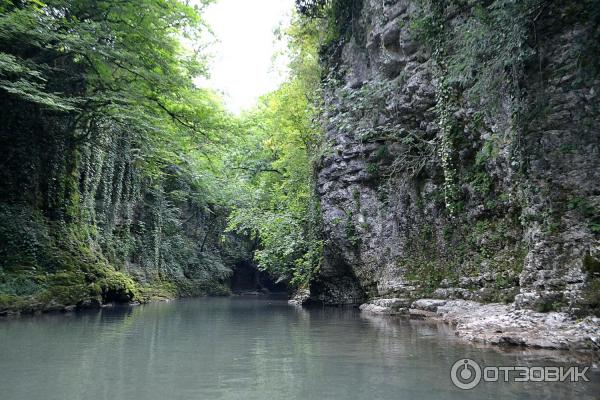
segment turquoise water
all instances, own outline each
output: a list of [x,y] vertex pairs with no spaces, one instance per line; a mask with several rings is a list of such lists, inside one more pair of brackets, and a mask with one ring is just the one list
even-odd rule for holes
[[468,392],[454,387],[450,379],[450,368],[456,360],[467,357],[486,365],[548,365],[537,352],[518,352],[504,353],[494,348],[480,348],[461,342],[446,327],[428,322],[362,315],[354,309],[331,308],[304,310],[287,305],[285,301],[242,297],[193,299],[81,313],[0,319],[0,400],[137,399],[341,399],[345,400],[360,399],[597,399],[600,394],[600,375],[596,372],[589,375],[590,383],[483,383]]

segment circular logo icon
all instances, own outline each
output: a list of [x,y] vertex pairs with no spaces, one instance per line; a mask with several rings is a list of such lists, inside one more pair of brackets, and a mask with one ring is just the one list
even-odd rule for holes
[[467,390],[472,389],[478,385],[482,377],[481,367],[474,360],[468,359],[460,359],[453,364],[451,371],[451,379],[454,385],[460,389]]

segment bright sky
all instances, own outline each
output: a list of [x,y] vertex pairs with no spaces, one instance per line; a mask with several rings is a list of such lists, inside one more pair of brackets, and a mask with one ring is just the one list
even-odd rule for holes
[[218,0],[206,9],[204,17],[213,30],[217,41],[207,48],[213,57],[210,63],[210,80],[198,79],[198,86],[207,86],[223,93],[228,109],[237,113],[254,105],[259,96],[277,88],[284,78],[284,70],[281,66],[281,60],[274,67],[273,56],[283,45],[276,43],[274,31],[281,23],[288,25],[295,0]]

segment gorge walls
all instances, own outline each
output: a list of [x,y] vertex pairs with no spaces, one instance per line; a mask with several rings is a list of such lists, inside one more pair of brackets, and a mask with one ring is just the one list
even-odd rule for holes
[[461,298],[489,302],[515,302],[518,307],[583,313],[598,312],[600,285],[600,137],[599,82],[597,50],[599,11],[594,2],[510,1],[467,2],[463,1],[427,2],[366,0],[345,2],[352,12],[338,15],[336,36],[323,48],[326,149],[317,166],[318,188],[324,220],[325,260],[310,288],[312,300],[334,304],[359,303],[372,298]]
[[66,2],[49,0],[42,3],[11,1],[0,3],[0,314],[74,309],[118,302],[141,302],[157,298],[228,293],[232,266],[251,257],[251,243],[238,235],[224,232],[229,208],[223,199],[222,178],[213,160],[223,152],[218,145],[234,125],[218,97],[211,91],[194,86],[194,78],[206,72],[205,55],[180,45],[183,35],[192,42],[207,33],[201,17],[203,5],[192,6],[178,0],[137,2],[97,1]]
[[55,114],[9,98],[1,98],[0,108],[14,111],[1,115],[0,146],[3,150],[0,175],[0,310],[51,310],[73,305],[90,306],[113,301],[121,302],[178,296],[227,293],[231,268],[242,260],[251,259],[250,243],[233,234],[222,235],[226,225],[227,210],[210,201],[209,196],[194,179],[188,168],[172,165],[160,166],[160,176],[152,177],[138,158],[143,144],[135,135],[101,119],[93,119],[85,130],[71,128],[75,116]]

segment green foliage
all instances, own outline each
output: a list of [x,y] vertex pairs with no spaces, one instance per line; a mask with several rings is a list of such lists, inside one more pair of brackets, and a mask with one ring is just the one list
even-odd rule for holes
[[493,182],[489,174],[484,171],[478,171],[473,174],[470,183],[475,191],[483,195],[486,195],[490,193],[493,187]]
[[[216,255],[219,250],[214,238],[223,224],[225,210],[211,205],[222,201],[218,176],[220,165],[213,165],[211,156],[219,149],[234,121],[224,110],[217,95],[194,87],[193,79],[204,72],[204,60],[189,45],[206,30],[199,13],[206,3],[200,0],[194,8],[178,0],[130,2],[50,0],[44,3],[5,1],[0,4],[0,107],[12,111],[1,116],[0,144],[7,157],[2,160],[0,217],[1,293],[26,298],[29,305],[74,304],[89,299],[101,301],[128,301],[140,298],[139,283],[174,281],[180,294],[207,292],[228,278],[230,271]],[[24,305],[11,297],[7,303]],[[133,272],[138,283],[128,277]]]
[[301,15],[313,18],[323,19],[327,28],[327,34],[324,43],[327,44],[342,39],[348,39],[352,33],[356,33],[354,30],[357,24],[357,20],[360,14],[362,8],[363,0],[296,0],[296,8]]
[[350,210],[347,214],[345,225],[345,235],[346,239],[350,244],[353,249],[359,249],[361,241],[360,237],[357,231],[354,220],[354,212]]
[[482,301],[501,302],[510,302],[518,292],[518,277],[522,270],[527,249],[520,243],[521,232],[518,224],[506,216],[502,218],[481,219],[467,224],[459,218],[451,220],[440,230],[434,225],[422,225],[420,229],[410,232],[406,255],[396,261],[399,267],[405,272],[408,279],[413,280],[421,295],[429,295],[440,286],[441,281],[446,279],[451,286],[457,286],[460,278],[482,275],[486,273],[494,275],[494,281],[486,283],[484,290],[479,292]]
[[[43,310],[90,302],[149,300],[181,295],[224,294],[231,271],[225,259],[237,257],[226,242],[216,240],[226,228],[229,213],[229,228],[257,240],[255,257],[262,269],[297,286],[305,285],[321,262],[320,211],[314,190],[312,162],[323,149],[318,119],[321,99],[318,43],[326,33],[316,22],[297,18],[286,34],[289,39],[290,78],[279,89],[263,97],[256,109],[238,118],[228,115],[215,93],[194,87],[193,79],[205,71],[202,53],[189,48],[206,31],[200,12],[207,2],[200,0],[195,8],[180,0],[144,0],[140,2],[50,0],[44,3],[9,1],[0,2],[0,106],[15,111],[1,117],[0,146],[8,152],[3,162],[0,209],[0,291],[5,307]],[[335,21],[347,18],[342,7],[333,13]]]
[[597,316],[600,316],[600,280],[597,276],[595,279],[591,279],[587,284],[583,292],[583,297],[584,303],[587,309],[586,311]]
[[44,225],[42,216],[25,207],[15,206],[0,204],[0,242],[2,245],[0,248],[0,270],[8,271],[32,268],[50,256],[47,252],[49,247],[50,239],[47,227]]
[[[356,140],[366,143],[381,142],[386,143],[375,153],[375,161],[379,164],[377,177],[391,178],[402,172],[407,172],[414,176],[418,175],[435,153],[438,140],[423,130],[407,128],[406,124],[401,123],[393,116],[397,111],[390,105],[390,101],[401,87],[402,80],[386,81],[370,81],[358,88],[340,87],[335,79],[328,77],[324,82],[338,97],[340,101],[330,104],[325,110],[330,117],[327,119],[341,131],[352,132]],[[387,149],[392,145],[396,145],[393,156]]]
[[31,213],[27,207],[1,205],[0,210],[0,220],[4,222],[1,234],[4,245],[0,248],[3,256],[0,268],[0,292],[3,296],[0,307],[9,309],[42,310],[59,309],[65,306],[91,300],[99,304],[105,300],[133,301],[138,298],[137,285],[129,278],[109,265],[101,254],[97,253],[82,240],[85,236],[84,227],[67,226],[63,224],[52,224],[39,214]]
[[600,274],[600,261],[599,259],[594,257],[589,254],[586,254],[583,259],[583,269],[587,272],[591,274]]
[[320,266],[322,242],[318,222],[320,218],[320,208],[313,190],[312,159],[318,154],[321,144],[320,126],[316,123],[320,99],[318,58],[316,52],[317,25],[309,21],[296,20],[288,32],[292,77],[277,90],[263,97],[257,108],[242,117],[240,134],[233,146],[235,150],[225,155],[225,166],[229,168],[228,179],[232,184],[233,211],[230,218],[229,229],[255,237],[260,243],[255,253],[255,258],[260,268],[272,274],[276,279],[287,280],[294,286],[304,286],[312,274]]
[[457,123],[454,117],[454,112],[457,107],[453,92],[443,71],[436,93],[436,111],[438,115],[438,123],[440,127],[440,136],[438,152],[444,174],[444,180],[443,185],[446,208],[450,216],[455,216],[459,210],[459,195],[457,170],[456,163],[455,147]]
[[[444,173],[445,204],[450,215],[455,216],[462,202],[459,191],[460,179],[456,164],[456,148],[460,143],[461,124],[455,116],[455,111],[465,104],[478,104],[483,111],[477,114],[471,126],[479,130],[485,115],[491,116],[503,111],[501,99],[510,98],[510,112],[514,122],[514,135],[522,128],[525,109],[521,84],[525,69],[535,55],[531,39],[535,34],[535,20],[544,9],[546,2],[537,0],[518,1],[508,0],[496,0],[488,2],[481,2],[466,0],[447,0],[441,1],[421,0],[411,20],[413,35],[429,48],[434,62],[434,72],[438,78],[436,109],[440,131],[438,151]],[[482,167],[472,178],[471,183],[478,192],[485,194],[492,189]],[[475,164],[480,168],[493,154],[493,141],[487,141],[476,157]],[[519,151],[515,146],[510,152]]]
[[39,104],[58,111],[71,111],[75,109],[76,101],[68,98],[65,99],[58,95],[44,91],[44,86],[46,81],[41,71],[32,69],[24,62],[12,55],[4,53],[0,53],[0,87],[8,93],[19,97],[25,100]]
[[421,0],[419,10],[412,21],[412,30],[421,41],[429,46],[435,59],[443,70],[449,86],[460,88],[474,102],[487,106],[488,113],[498,111],[500,96],[490,95],[496,93],[511,93],[517,101],[521,95],[519,83],[525,65],[535,53],[529,40],[536,17],[544,7],[546,2],[537,0],[518,1],[508,0],[496,0],[488,2],[482,2],[466,0],[447,0],[441,1]]
[[592,233],[596,234],[600,234],[600,207],[596,206],[590,202],[587,198],[579,197],[574,197],[569,200],[567,206],[570,210],[574,210],[578,212],[587,222],[589,228]]

